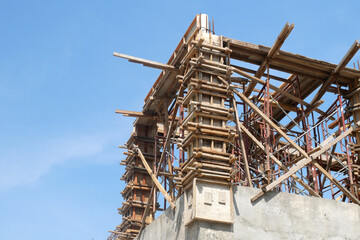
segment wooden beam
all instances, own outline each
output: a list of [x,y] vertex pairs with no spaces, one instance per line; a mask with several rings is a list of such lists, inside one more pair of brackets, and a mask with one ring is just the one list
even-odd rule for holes
[[[271,62],[270,68],[293,74],[305,76],[311,79],[317,79],[322,83],[328,77],[330,72],[336,68],[336,65],[323,61],[309,58],[301,55],[283,51],[280,50],[276,56]],[[223,37],[224,42],[230,41],[231,43],[230,47],[233,51],[230,58],[255,64],[260,65],[264,58],[268,53],[270,47],[258,45],[229,38]],[[353,82],[353,79],[360,77],[360,71],[347,67],[343,69],[338,77],[339,84],[346,84]]]
[[177,71],[177,69],[172,65],[165,64],[153,61],[135,57],[128,55],[123,54],[115,52],[114,51],[113,56],[114,56],[126,59],[128,59],[130,63],[131,62],[136,63],[143,64],[143,66],[155,68],[157,69]]
[[[296,112],[299,110],[297,107],[295,107],[292,105],[280,102],[276,100],[272,99],[270,99],[269,102],[272,107],[281,108],[282,108],[287,111],[291,111]],[[259,100],[262,105],[264,105],[264,98],[260,98]]]
[[[292,100],[301,104],[304,105],[309,108],[312,107],[310,104],[299,98],[271,84],[269,84],[269,87],[273,90],[278,92]],[[236,73],[252,80],[258,83],[265,85],[266,83],[265,81],[255,77],[245,72],[238,69],[232,67],[231,69]],[[322,115],[325,115],[325,113],[321,110],[317,108],[314,109],[314,110]]]
[[[140,231],[144,228],[145,225],[147,212],[148,212],[150,207],[150,203],[152,200],[153,195],[155,190],[155,186],[154,183],[151,189],[150,193],[146,207],[144,211],[144,216],[143,214],[142,222],[141,226]],[[157,206],[152,206],[155,207]]]
[[356,53],[359,50],[360,46],[358,39],[357,41],[356,39],[348,51],[340,62],[336,68],[335,67],[334,73],[338,73],[349,63],[352,58]]
[[341,70],[344,69],[349,62],[355,54],[356,54],[360,47],[359,41],[357,39],[352,45],[348,51],[337,66],[336,67],[334,71],[330,75],[324,83],[323,83],[313,99],[310,104],[312,105],[313,104],[321,98],[321,97],[326,93],[328,86],[329,88],[336,78],[336,76],[340,74]]
[[172,208],[175,208],[175,204],[173,202],[171,198],[158,180],[157,178],[158,177],[154,175],[151,169],[141,151],[134,143],[134,148],[138,154],[144,166],[148,172],[154,183],[164,196],[164,197],[169,203]]
[[[277,52],[279,51],[285,40],[289,35],[294,27],[294,24],[289,25],[289,23],[286,23],[276,40],[271,48],[268,52],[266,57],[262,62],[255,75],[256,78],[261,78],[263,75],[265,71],[267,66],[270,62],[276,55]],[[258,82],[254,81],[251,81],[247,88],[245,92],[244,91],[245,96],[249,96],[255,87]]]
[[[272,79],[279,81],[288,83],[292,83],[292,81],[288,79],[283,78],[273,75],[269,74],[269,78]],[[230,65],[230,66],[238,69],[252,74],[256,74],[257,71],[243,67],[238,66],[234,65]],[[247,78],[246,80],[248,81]],[[234,82],[233,80],[232,82]]]

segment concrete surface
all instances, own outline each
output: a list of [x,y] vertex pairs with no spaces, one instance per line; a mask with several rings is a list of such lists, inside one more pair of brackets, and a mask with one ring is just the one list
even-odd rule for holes
[[184,194],[184,219],[185,225],[191,224],[193,221],[202,220],[232,224],[233,222],[233,201],[232,186],[227,184],[221,184],[213,182],[205,181],[200,179],[194,178],[193,182],[192,187],[186,190]]
[[184,208],[184,200],[183,196],[176,201],[176,210],[168,209],[152,223],[146,227],[137,240],[187,240],[204,239],[208,240],[213,239],[272,239],[276,240],[281,239],[328,239],[333,240],[337,239],[360,240],[360,206],[348,203],[341,203],[336,201],[312,197],[308,197],[291,194],[270,192],[253,204],[249,199],[256,194],[260,190],[244,187],[233,187],[234,197],[234,224],[226,224],[201,221],[196,221],[185,227],[183,216]]

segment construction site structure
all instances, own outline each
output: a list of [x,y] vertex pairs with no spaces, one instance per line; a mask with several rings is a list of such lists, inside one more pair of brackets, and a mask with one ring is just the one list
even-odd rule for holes
[[286,23],[271,48],[245,42],[214,34],[214,25],[204,13],[195,17],[166,64],[156,62],[118,53],[113,55],[145,66],[160,69],[161,73],[146,97],[142,112],[116,110],[117,113],[136,118],[131,136],[126,145],[125,160],[120,161],[126,171],[122,178],[127,184],[122,193],[124,200],[123,205],[119,210],[123,220],[109,236],[108,240],[119,239],[124,240],[133,239],[149,224],[154,220],[156,211],[163,211],[169,206],[174,209],[176,199],[183,195],[185,200],[185,225],[198,220],[233,224],[233,185],[262,189],[250,199],[254,204],[267,192],[284,192],[360,204],[360,73],[359,62],[352,68],[346,67],[360,47],[359,41],[355,41],[338,65],[279,50],[295,26]]

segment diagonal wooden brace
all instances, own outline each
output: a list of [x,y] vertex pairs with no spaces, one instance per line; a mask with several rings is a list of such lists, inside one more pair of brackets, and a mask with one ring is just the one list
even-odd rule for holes
[[148,172],[154,183],[164,196],[164,197],[169,203],[172,208],[175,208],[175,205],[172,200],[168,193],[166,191],[158,180],[156,176],[153,173],[151,169],[141,151],[134,143],[134,148],[138,154],[143,164]]
[[[307,164],[313,161],[313,159],[319,156],[326,151],[333,145],[340,140],[351,133],[355,127],[353,126],[325,146],[319,151],[313,154],[311,157],[299,146],[284,132],[271,120],[253,103],[243,94],[234,89],[234,93],[235,93],[250,107],[273,128],[293,147],[302,155],[306,158],[296,163],[293,167],[289,169],[289,171],[265,187],[262,192],[255,196],[252,200],[253,202],[260,197],[266,192],[270,190],[283,181],[292,175],[297,171]],[[324,169],[318,164],[314,162],[315,167],[316,167],[348,197],[354,202],[360,205],[360,201],[354,196],[343,186]],[[327,140],[323,141],[326,142]]]
[[[289,23],[286,23],[276,40],[259,67],[255,75],[256,78],[261,78],[261,77],[264,73],[266,69],[266,67],[271,59],[273,59],[279,51],[284,42],[291,32],[294,27],[294,24],[289,25]],[[252,79],[249,85],[244,94],[247,96],[249,96],[255,87],[258,82]]]
[[[324,169],[317,163],[313,160],[315,159],[328,150],[339,141],[343,138],[350,134],[353,130],[354,126],[340,135],[325,146],[319,151],[300,161],[295,164],[294,165],[294,166],[290,168],[288,172],[281,176],[273,182],[268,185],[262,189],[264,191],[262,192],[261,192],[251,199],[253,201],[257,200],[260,197],[266,192],[271,190],[274,187],[286,179],[292,174],[294,174],[299,170],[308,164],[312,162],[321,172],[341,190],[347,195],[349,194],[348,198],[351,198],[354,202],[358,202],[360,204],[359,200],[352,196],[352,194],[345,188],[334,178]],[[332,136],[328,137],[332,139]],[[326,138],[326,140],[324,142],[328,140]]]
[[[253,134],[240,123],[240,125],[241,131],[242,131],[255,143],[261,150],[265,152],[266,150],[264,146],[257,140]],[[295,181],[296,181],[302,186],[309,191],[309,193],[316,197],[320,197],[320,195],[316,192],[302,180],[294,174],[290,176],[293,177]],[[270,158],[286,172],[290,171],[289,170],[284,164],[273,155],[271,155]]]
[[341,72],[341,70],[345,68],[352,58],[357,52],[360,49],[360,45],[358,40],[356,40],[352,45],[348,51],[337,66],[321,86],[320,88],[311,102],[310,105],[313,105],[317,101],[325,94],[327,90],[335,80],[337,75]]

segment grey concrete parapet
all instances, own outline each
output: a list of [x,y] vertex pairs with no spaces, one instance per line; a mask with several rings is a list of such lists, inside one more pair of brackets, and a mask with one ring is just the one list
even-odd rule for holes
[[175,209],[168,209],[152,223],[144,229],[141,235],[136,240],[178,240],[182,239],[191,240],[202,239],[206,240],[215,239],[257,239],[261,240],[266,239],[301,239],[360,240],[360,208],[357,204],[339,202],[320,198],[301,196],[293,194],[270,192],[267,193],[255,203],[249,201],[260,189],[251,189],[246,187],[233,186],[234,220],[233,224],[226,224],[202,221],[196,221],[185,227],[184,220],[184,199],[182,195],[177,201]]

